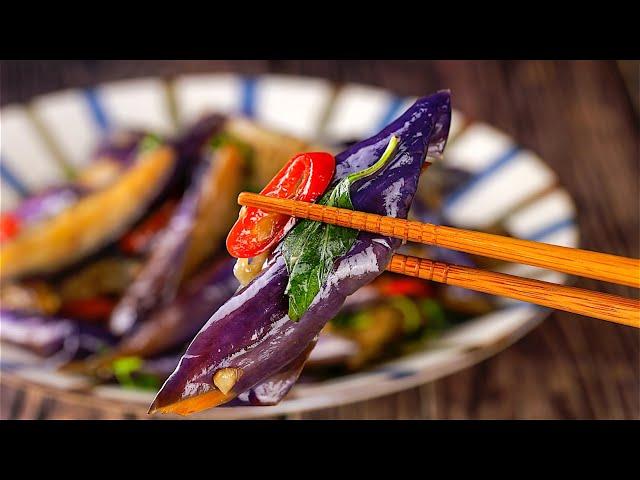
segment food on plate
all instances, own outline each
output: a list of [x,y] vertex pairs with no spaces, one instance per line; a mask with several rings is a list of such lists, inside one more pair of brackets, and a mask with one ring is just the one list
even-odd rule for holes
[[182,280],[190,275],[194,269],[213,252],[233,221],[236,210],[233,200],[241,190],[241,177],[243,165],[242,152],[232,142],[208,149],[195,171],[193,180],[160,236],[149,258],[110,316],[110,329],[117,335],[125,334],[154,309],[162,308],[174,299]]
[[50,358],[56,356],[55,360],[60,362],[96,353],[114,343],[114,338],[105,330],[89,324],[72,320],[67,318],[42,315],[34,312],[7,309],[1,308],[0,313],[0,330],[2,334],[2,340],[12,344],[21,346],[42,356]]
[[119,130],[102,139],[87,163],[69,183],[47,187],[0,216],[0,339],[37,355],[44,366],[89,376],[96,385],[107,383],[159,392],[150,410],[186,414],[215,406],[272,405],[282,400],[299,379],[319,381],[366,368],[375,363],[416,350],[454,324],[494,308],[488,296],[383,272],[393,252],[419,248],[432,258],[474,266],[475,257],[426,246],[404,246],[396,239],[237,206],[237,196],[242,190],[393,216],[447,223],[439,214],[441,198],[467,179],[464,172],[450,172],[436,163],[421,177],[426,158],[441,155],[446,141],[450,117],[449,92],[440,92],[422,99],[378,134],[337,154],[333,146],[320,146],[266,129],[248,118],[207,114],[169,139],[141,130]]
[[[9,214],[17,221],[17,227],[10,237],[4,239],[0,250],[1,278],[6,279],[54,271],[70,265],[102,247],[119,236],[138,220],[171,180],[177,157],[175,150],[163,142],[146,142],[144,137],[131,154],[131,160],[125,163],[104,159],[90,166],[75,184],[53,189],[43,193],[38,198],[29,200]],[[88,172],[104,169],[104,165],[109,165],[109,173],[92,176]],[[82,180],[91,177],[91,181]]]
[[[189,414],[227,402],[269,379],[303,354],[329,320],[338,313],[347,296],[369,283],[382,273],[394,252],[400,245],[400,240],[306,220],[297,223],[270,256],[259,274],[216,311],[190,344],[173,374],[166,381],[150,408],[151,412]],[[349,148],[336,156],[335,175],[320,203],[395,217],[406,217],[418,184],[418,180],[426,157],[441,155],[446,142],[451,116],[449,92],[441,92],[419,100],[401,116],[376,135]],[[290,371],[288,378],[296,374]]]

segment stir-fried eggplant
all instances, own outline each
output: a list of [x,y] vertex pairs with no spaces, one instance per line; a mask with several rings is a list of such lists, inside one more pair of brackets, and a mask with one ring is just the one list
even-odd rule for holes
[[202,117],[183,131],[173,142],[181,157],[188,163],[195,165],[201,157],[202,151],[208,141],[215,135],[221,131],[226,121],[224,116],[216,114],[211,114]]
[[[263,406],[274,405],[280,402],[287,394],[295,384],[303,369],[305,364],[316,345],[316,341],[314,339],[302,353],[274,375],[263,382],[242,393],[229,402],[223,405],[228,407],[239,406]],[[229,389],[235,384],[234,377],[238,375],[236,371],[226,372],[230,376]],[[216,383],[221,390],[225,386],[220,382],[220,372]],[[224,369],[221,373],[225,374]]]
[[[193,340],[175,371],[165,383],[151,406],[150,411],[187,414],[225,403],[270,378],[301,355],[309,347],[325,324],[338,312],[346,297],[374,279],[384,270],[401,241],[383,236],[360,232],[349,251],[334,262],[319,292],[298,321],[291,321],[288,315],[289,301],[286,292],[289,275],[281,243],[258,276],[217,311]],[[336,156],[336,171],[333,186],[349,175],[368,169],[378,162],[393,138],[399,139],[397,150],[385,168],[351,188],[351,201],[355,209],[395,217],[406,217],[411,203],[426,155],[440,155],[446,142],[450,120],[450,100],[448,92],[441,92],[417,101],[409,110],[378,134],[357,144]]]
[[80,358],[101,351],[114,343],[114,338],[103,329],[66,318],[48,316],[41,314],[27,311],[4,309],[0,309],[0,340],[23,347],[43,357],[51,357],[55,355],[57,362],[63,362]]
[[267,130],[244,118],[231,118],[225,125],[224,131],[230,135],[246,144],[252,151],[250,170],[250,189],[258,191],[274,176],[287,160],[296,154],[308,148],[307,143],[292,137]]
[[176,154],[174,148],[159,144],[139,152],[133,162],[112,182],[104,188],[91,191],[56,214],[26,227],[15,237],[5,242],[0,250],[0,262],[2,269],[0,276],[2,280],[34,274],[55,272],[82,259],[117,238],[143,215],[169,182],[176,164]]
[[182,279],[190,274],[218,245],[231,224],[237,208],[234,201],[241,188],[243,158],[241,153],[232,143],[221,147],[208,154],[203,160],[195,174],[193,183],[182,198],[181,202],[167,227],[163,232],[148,261],[114,310],[110,320],[110,327],[113,333],[122,335],[129,331],[138,323],[145,320],[151,311],[165,307],[175,298]]
[[115,355],[120,356],[137,355],[135,356],[149,357],[160,354],[182,345],[193,337],[216,310],[233,295],[239,285],[233,274],[234,261],[229,258],[215,264],[186,282],[175,300],[165,307],[153,312],[146,321],[142,322],[123,338],[115,350]]

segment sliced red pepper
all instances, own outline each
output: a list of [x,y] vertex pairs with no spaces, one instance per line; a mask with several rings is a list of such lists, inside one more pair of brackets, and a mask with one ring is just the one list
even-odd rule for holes
[[0,216],[0,242],[3,242],[15,237],[19,233],[20,229],[20,222],[18,217],[11,213],[5,213]]
[[120,248],[124,253],[133,254],[139,254],[147,251],[151,242],[156,234],[167,226],[174,211],[178,203],[173,200],[168,200],[139,225],[124,236],[119,243]]
[[[288,162],[284,166],[260,193],[267,196],[292,199],[309,202],[315,201],[327,188],[333,176],[335,169],[335,159],[331,154],[324,152],[313,152],[298,154]],[[294,224],[294,219],[290,216],[269,212],[253,207],[243,207],[240,212],[240,216],[230,231],[225,244],[230,254],[237,258],[248,258],[253,257],[269,249],[281,239]]]
[[62,305],[61,312],[64,315],[93,322],[99,322],[107,320],[116,304],[115,300],[109,297],[103,296],[97,296],[86,299],[80,299],[67,301]]
[[396,296],[398,295],[416,297],[429,297],[433,296],[433,291],[430,285],[426,281],[412,278],[399,278],[386,281],[380,282],[379,289],[384,296]]

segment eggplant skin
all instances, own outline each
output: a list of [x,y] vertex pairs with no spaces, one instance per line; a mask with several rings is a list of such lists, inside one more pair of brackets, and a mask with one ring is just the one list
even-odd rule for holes
[[[344,256],[336,261],[332,272],[309,308],[299,321],[293,323],[287,316],[288,300],[284,292],[288,281],[288,273],[280,248],[276,249],[260,274],[217,311],[193,340],[173,373],[160,390],[150,408],[150,412],[189,414],[227,402],[273,376],[305,351],[327,322],[336,315],[347,297],[382,273],[401,242],[388,237],[360,232],[352,249]],[[399,138],[398,150],[388,165],[374,176],[353,186],[351,192],[354,209],[395,217],[406,217],[414,194],[425,158],[441,154],[447,140],[451,113],[449,92],[444,91],[420,99],[406,112],[375,136],[357,144],[336,156],[336,173],[332,186],[350,173],[362,170],[377,162],[393,135]],[[220,368],[237,368],[241,373],[232,389],[225,395],[213,385],[213,376]]]
[[149,133],[141,130],[125,130],[123,131],[117,131],[110,134],[101,141],[92,153],[92,162],[98,162],[106,160],[126,165],[131,164],[135,159],[137,149],[140,143]]
[[181,346],[192,338],[206,322],[213,313],[232,296],[239,286],[239,283],[233,274],[235,259],[226,258],[209,267],[186,283],[177,297],[171,304],[152,313],[146,321],[141,323],[128,334],[123,337],[116,350],[118,356],[132,356],[151,357]]
[[117,181],[103,190],[89,194],[56,216],[35,225],[0,247],[0,279],[4,280],[33,274],[50,273],[58,271],[82,259],[117,238],[139,218],[162,191],[172,176],[177,158],[175,150],[168,146],[162,146],[153,150],[140,154],[135,164],[125,171]]
[[42,357],[51,357],[55,355],[60,362],[78,359],[97,352],[103,348],[115,344],[115,339],[107,331],[97,326],[74,321],[67,318],[48,316],[40,313],[2,308],[0,312],[0,340],[16,345],[31,351]]
[[217,247],[233,223],[237,209],[235,199],[241,190],[243,158],[238,148],[228,145],[220,148],[202,158],[194,175],[194,179],[142,270],[129,288],[112,313],[110,321],[110,330],[117,335],[125,335],[138,324],[145,321],[153,312],[166,307],[175,299],[180,285]]
[[11,213],[20,219],[21,225],[30,225],[52,217],[58,214],[69,206],[75,203],[89,192],[87,189],[80,185],[69,184],[60,186],[51,187],[44,190],[37,194],[26,199]]
[[209,114],[200,118],[177,136],[173,143],[181,158],[188,163],[197,163],[208,141],[215,135],[221,131],[226,121],[224,116],[217,114]]
[[239,395],[228,403],[221,405],[221,407],[247,406],[268,406],[278,404],[288,393],[295,384],[302,371],[309,356],[316,345],[316,339],[308,345],[306,350],[287,365],[280,371],[265,381],[246,391]]

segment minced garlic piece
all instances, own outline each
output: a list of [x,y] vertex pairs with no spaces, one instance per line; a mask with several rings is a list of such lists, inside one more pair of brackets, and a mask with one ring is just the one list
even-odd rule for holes
[[238,259],[234,267],[234,275],[238,280],[242,286],[244,286],[251,282],[260,272],[270,252],[267,251],[255,257],[249,258],[242,258]]

